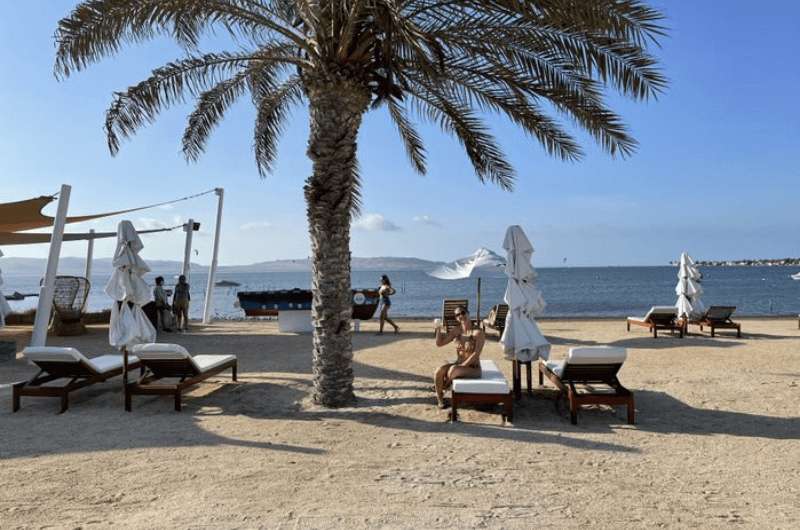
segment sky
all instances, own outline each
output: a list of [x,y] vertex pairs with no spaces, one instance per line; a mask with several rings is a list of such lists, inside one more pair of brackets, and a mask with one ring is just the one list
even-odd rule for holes
[[[535,247],[535,266],[662,265],[686,250],[698,260],[800,256],[800,218],[797,214],[800,191],[800,110],[796,96],[800,80],[800,3],[793,0],[661,1],[650,3],[666,14],[669,35],[655,52],[671,85],[656,101],[637,103],[609,94],[612,107],[623,116],[640,146],[630,159],[612,158],[576,130],[588,156],[577,163],[551,159],[541,147],[501,117],[490,117],[488,123],[518,174],[513,193],[479,182],[458,143],[431,126],[420,125],[430,161],[426,177],[414,173],[384,109],[366,115],[359,137],[358,153],[363,184],[363,215],[353,223],[351,247],[354,256],[411,256],[449,262],[484,246],[500,252],[506,227],[521,224]],[[182,56],[180,49],[166,39],[126,47],[117,55],[59,82],[53,74],[56,23],[78,3],[73,0],[6,1],[0,32],[0,203],[55,193],[63,182],[72,185],[69,214],[78,215],[160,202],[217,187],[226,189],[219,263],[230,265],[310,255],[302,187],[311,170],[305,154],[308,132],[306,112],[296,108],[282,138],[274,174],[259,178],[252,154],[253,107],[244,97],[217,129],[199,163],[187,163],[180,152],[180,140],[190,105],[175,106],[124,144],[116,157],[109,155],[102,126],[113,93],[146,78],[152,69]],[[139,229],[176,225],[191,217],[203,224],[194,241],[194,262],[209,263],[216,203],[211,195],[171,206],[128,215]],[[183,232],[145,236],[145,258],[182,260]],[[46,257],[47,245],[3,247],[6,256]],[[69,226],[73,230],[113,230],[118,218]],[[86,242],[70,242],[63,245],[63,256],[85,256]],[[95,257],[111,256],[114,244],[109,240],[96,244]],[[54,215],[55,202],[44,211]]]

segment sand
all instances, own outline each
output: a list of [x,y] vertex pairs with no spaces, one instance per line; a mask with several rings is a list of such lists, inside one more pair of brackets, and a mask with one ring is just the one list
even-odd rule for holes
[[[310,403],[310,336],[279,334],[273,322],[227,322],[196,328],[188,335],[166,335],[195,353],[234,353],[240,357],[240,382],[221,376],[189,393],[182,413],[173,412],[170,398],[136,397],[132,414],[124,413],[119,378],[75,393],[68,412],[58,416],[56,399],[24,398],[22,410],[12,415],[9,386],[0,387],[0,528],[382,528],[685,527],[798,528],[800,522],[800,333],[794,320],[745,319],[745,338],[730,336],[651,339],[643,329],[626,333],[622,320],[544,320],[540,327],[553,344],[553,358],[563,358],[571,345],[612,344],[628,347],[629,357],[619,379],[637,395],[637,425],[627,426],[623,409],[597,408],[582,410],[576,427],[554,405],[555,391],[548,385],[516,404],[514,425],[502,425],[500,415],[478,410],[463,410],[460,423],[448,424],[446,411],[435,409],[430,374],[452,351],[434,347],[430,322],[402,321],[400,335],[374,336],[374,323],[368,323],[354,336],[357,407],[329,411]],[[107,327],[93,326],[86,337],[50,339],[52,345],[74,345],[91,356],[107,352]],[[19,359],[0,364],[0,385],[29,377],[35,371]],[[493,335],[483,357],[495,359],[509,378],[511,369]],[[26,344],[30,328],[0,329],[0,340],[12,338]]]

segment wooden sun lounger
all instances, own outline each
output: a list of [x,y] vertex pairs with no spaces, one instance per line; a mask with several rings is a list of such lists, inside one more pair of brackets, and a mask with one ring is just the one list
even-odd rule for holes
[[[134,346],[133,350],[142,363],[143,373],[139,380],[129,384],[125,394],[125,411],[132,410],[132,395],[172,395],[174,399],[174,407],[177,412],[182,410],[182,394],[186,389],[228,369],[232,370],[232,380],[237,382],[238,359],[233,355],[203,355],[191,356],[181,345],[154,343]],[[177,382],[171,384],[159,383],[158,381],[166,378],[177,378]]]
[[[56,347],[29,347],[22,351],[25,358],[41,370],[30,380],[14,384],[12,388],[12,409],[14,413],[20,409],[22,396],[39,397],[59,397],[61,402],[60,414],[68,410],[70,393],[81,388],[108,380],[123,373],[123,357],[119,355],[105,355],[89,359],[82,355],[77,349]],[[128,365],[129,370],[139,368],[141,364],[136,357],[130,356]],[[65,385],[47,385],[61,379],[69,380]]]
[[[566,396],[569,403],[571,424],[576,424],[579,406],[592,404],[617,405],[625,405],[627,409],[627,422],[633,425],[635,421],[635,405],[633,393],[622,386],[616,375],[627,357],[625,348],[601,346],[599,347],[589,347],[571,348],[567,359],[563,361],[539,361],[539,384],[542,385],[545,375],[560,391],[559,398],[556,402],[557,406],[561,397]],[[613,392],[602,392],[593,386],[599,384],[606,385]],[[575,385],[581,385],[588,389],[580,393]]]
[[468,311],[468,300],[464,299],[443,299],[442,316],[442,320],[445,332],[446,332],[455,327],[460,326],[454,314],[455,310],[460,307]]
[[458,418],[458,408],[465,404],[493,404],[502,405],[501,414],[502,419],[509,422],[513,422],[513,398],[507,382],[504,376],[492,360],[481,360],[481,377],[474,379],[455,379],[452,383],[450,420],[455,423]]
[[489,328],[497,331],[501,338],[504,331],[506,319],[509,310],[509,306],[506,304],[496,304],[490,311],[487,317],[482,321],[484,328]]
[[630,331],[632,325],[647,327],[653,334],[654,339],[658,337],[658,330],[667,330],[673,332],[678,331],[681,339],[684,336],[685,324],[683,320],[677,318],[677,309],[673,306],[653,306],[644,317],[640,318],[636,317],[628,317],[626,322],[627,326],[627,331]]
[[730,316],[736,311],[736,306],[710,306],[705,313],[700,319],[692,321],[690,319],[689,324],[698,325],[702,333],[704,326],[710,327],[711,337],[715,337],[715,329],[735,329],[737,333],[737,337],[741,338],[741,324],[733,321]]

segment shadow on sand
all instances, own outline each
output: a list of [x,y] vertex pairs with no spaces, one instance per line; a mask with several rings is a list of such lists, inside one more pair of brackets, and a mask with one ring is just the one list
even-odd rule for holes
[[[0,439],[0,459],[27,457],[54,454],[159,447],[238,446],[270,451],[283,451],[312,456],[327,453],[323,448],[271,441],[268,422],[260,431],[235,436],[241,425],[234,420],[226,425],[226,435],[216,434],[204,423],[216,416],[297,422],[351,421],[383,429],[462,436],[634,454],[640,449],[608,441],[584,438],[586,433],[608,434],[629,429],[662,434],[723,435],[777,439],[800,439],[800,418],[778,418],[754,414],[698,408],[682,402],[663,392],[635,389],[637,405],[637,426],[626,426],[621,414],[605,408],[581,410],[577,427],[554,410],[554,392],[545,388],[536,390],[534,397],[526,397],[516,405],[514,427],[500,426],[498,415],[487,416],[484,423],[446,423],[444,413],[434,415],[430,376],[355,361],[356,392],[361,395],[355,406],[333,410],[309,405],[311,369],[310,336],[300,336],[283,341],[279,349],[263,336],[226,334],[224,351],[204,351],[204,335],[173,336],[174,342],[182,342],[195,353],[238,353],[240,357],[240,383],[225,382],[222,376],[187,395],[183,413],[173,413],[170,399],[136,396],[132,414],[123,413],[119,378],[75,393],[68,413],[56,415],[57,406],[51,399],[26,399],[20,412],[11,414],[9,392],[0,395],[0,425],[16,434],[12,445],[8,438]],[[695,342],[706,346],[734,346],[738,341],[693,337],[686,339],[635,337],[613,343],[632,348],[689,347]],[[574,344],[570,339],[550,336],[551,340]]]

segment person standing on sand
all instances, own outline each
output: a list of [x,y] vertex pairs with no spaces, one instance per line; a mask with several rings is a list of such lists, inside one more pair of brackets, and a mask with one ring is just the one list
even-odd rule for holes
[[176,319],[176,329],[185,332],[188,330],[188,314],[190,299],[190,287],[184,275],[180,275],[174,289],[173,300],[173,309]]
[[377,335],[383,334],[384,324],[386,321],[394,327],[394,332],[398,334],[399,328],[388,316],[388,312],[391,305],[391,301],[390,296],[395,294],[395,289],[391,287],[391,283],[387,275],[383,275],[382,274],[378,291],[379,293],[381,306],[380,315],[379,331]]
[[158,276],[155,280],[156,284],[153,293],[156,306],[158,327],[159,330],[170,332],[172,331],[169,325],[170,320],[167,315],[169,308],[167,294],[163,286],[164,282],[164,278],[162,276]]

